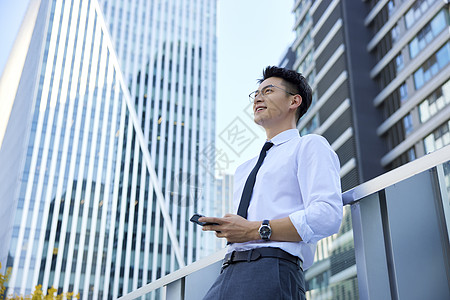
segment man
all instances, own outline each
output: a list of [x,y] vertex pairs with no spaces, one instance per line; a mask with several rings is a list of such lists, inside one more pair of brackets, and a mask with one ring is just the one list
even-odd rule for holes
[[234,205],[238,214],[226,214],[223,218],[203,217],[199,221],[219,224],[203,226],[204,231],[215,231],[218,238],[226,238],[229,244],[221,273],[204,299],[305,299],[305,284],[303,271],[312,265],[317,241],[338,232],[342,217],[342,204],[339,171],[340,165],[337,156],[323,137],[312,134],[301,137],[296,127],[298,120],[304,115],[311,104],[312,91],[306,80],[301,74],[287,69],[269,66],[264,71],[258,90],[250,94],[250,98],[253,102],[254,121],[266,130],[267,140],[259,157],[249,160],[237,168],[234,179]]

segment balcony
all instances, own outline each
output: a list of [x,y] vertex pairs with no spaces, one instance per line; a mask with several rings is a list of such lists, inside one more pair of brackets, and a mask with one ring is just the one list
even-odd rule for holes
[[[353,229],[353,235],[356,263],[340,273],[351,272],[356,268],[358,283],[359,299],[450,299],[450,250],[449,243],[450,209],[450,145],[443,148],[358,186],[343,194],[344,205],[350,206]],[[201,299],[215,280],[221,268],[221,261],[225,253],[225,248],[216,253],[146,285],[120,298],[126,300],[142,297],[146,299]],[[326,290],[318,299],[335,299],[330,289]],[[340,276],[334,276],[334,285]],[[310,295],[310,299],[317,298]]]

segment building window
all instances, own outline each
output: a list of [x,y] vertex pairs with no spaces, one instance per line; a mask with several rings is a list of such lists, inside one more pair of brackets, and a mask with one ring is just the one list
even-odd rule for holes
[[[306,14],[303,21],[301,23],[297,28],[296,31],[297,36],[299,36],[304,32],[306,27],[311,24],[310,23],[311,17],[309,13],[306,13]],[[299,8],[297,11],[300,12]]]
[[[299,6],[299,8],[298,6],[295,12],[296,18],[296,22],[300,16],[301,16],[304,11],[305,6],[308,4],[308,1],[302,1]],[[309,18],[309,13],[305,13],[307,14],[303,17],[306,18],[304,19]]]
[[304,38],[303,40],[297,49],[297,57],[303,56],[302,55],[305,51],[305,49],[309,46],[312,41],[311,35],[309,32]]
[[397,73],[402,70],[404,66],[404,62],[402,53],[400,53],[396,56],[395,60]]
[[317,98],[317,93],[315,92],[313,92],[312,97],[311,105],[310,109],[311,108],[316,104],[318,99]]
[[18,237],[19,235],[19,228],[18,226],[14,226],[13,228],[12,237]]
[[417,0],[413,5],[406,14],[405,17],[405,24],[407,29],[408,29],[414,25],[418,19],[422,17],[422,16],[428,9],[436,0]]
[[314,132],[315,129],[318,128],[319,122],[317,113],[311,120],[311,121],[307,123],[307,124],[301,131],[301,136],[309,134],[313,132]]
[[398,39],[400,35],[400,30],[398,24],[397,24],[392,28],[391,33],[392,43],[395,43]]
[[404,82],[399,88],[400,95],[400,99],[402,103],[404,103],[408,96],[407,87],[406,82]]
[[23,269],[24,267],[25,259],[24,255],[21,255],[20,258],[19,263],[19,267]]
[[381,60],[392,48],[393,41],[392,39],[392,35],[390,34],[388,34],[384,36],[377,45],[376,47],[376,51],[375,52],[377,60]]
[[400,94],[400,88],[397,88],[396,90],[387,97],[383,104],[384,115],[385,119],[389,117],[399,109],[401,105]]
[[447,21],[446,12],[442,9],[433,19],[432,21],[427,24],[424,28],[420,30],[416,37],[409,43],[409,47],[410,55],[411,59],[415,57],[441,32],[447,27]]
[[392,15],[393,11],[394,13],[395,7],[394,2],[391,0],[390,0],[387,5],[388,9],[388,12],[389,16]]
[[413,126],[412,117],[410,113],[403,118],[403,123],[406,136],[407,135],[413,131]]
[[414,149],[414,147],[410,149],[407,152],[408,157],[409,161],[412,161],[416,159],[415,147]]
[[450,103],[450,80],[440,87],[435,91],[428,97],[419,105],[419,113],[420,123],[424,123]]
[[405,132],[406,132],[404,123],[403,119],[396,123],[387,131],[386,138],[387,144],[389,149],[393,149],[403,141],[404,141],[406,137]]
[[429,153],[439,149],[449,144],[450,144],[450,133],[449,131],[450,121],[446,121],[446,122],[429,135],[424,139],[424,143],[425,153]]
[[307,77],[307,81],[311,86],[314,83],[316,72],[314,68],[313,70]]
[[309,52],[306,56],[304,60],[298,69],[300,73],[305,73],[307,69],[311,66],[311,64],[313,61],[313,53],[314,52],[310,51]]
[[397,69],[396,62],[392,61],[386,66],[383,69],[380,73],[380,75],[377,80],[379,85],[380,89],[383,89],[388,85],[396,78],[397,74]]
[[440,70],[448,64],[450,60],[450,42],[447,42],[446,44],[427,60],[414,74],[414,78],[415,86],[416,90],[420,89],[422,86],[437,74],[439,70]]

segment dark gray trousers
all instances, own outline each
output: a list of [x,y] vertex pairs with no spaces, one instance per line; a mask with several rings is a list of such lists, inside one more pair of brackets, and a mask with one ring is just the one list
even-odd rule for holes
[[204,300],[217,300],[242,299],[249,300],[274,299],[305,300],[305,281],[303,272],[298,265],[280,258],[261,258],[255,261],[233,263],[222,270],[219,276],[204,298]]

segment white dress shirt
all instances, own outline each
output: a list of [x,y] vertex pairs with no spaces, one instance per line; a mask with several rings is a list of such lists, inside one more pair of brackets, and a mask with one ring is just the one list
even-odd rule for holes
[[[321,239],[337,232],[340,226],[343,212],[339,171],[340,167],[338,157],[332,149],[326,139],[318,135],[312,134],[301,137],[297,129],[291,129],[283,132],[274,137],[271,141],[274,145],[269,149],[262,165],[257,175],[248,211],[248,220],[253,221],[271,220],[289,217],[303,241],[299,242],[257,241],[252,241],[244,243],[233,243],[228,248],[228,252],[236,250],[246,250],[258,247],[278,247],[302,259],[304,270],[312,265],[317,242]],[[234,211],[237,212],[244,186],[248,176],[256,164],[258,157],[254,157],[237,168],[234,178],[234,192],[233,197]]]

